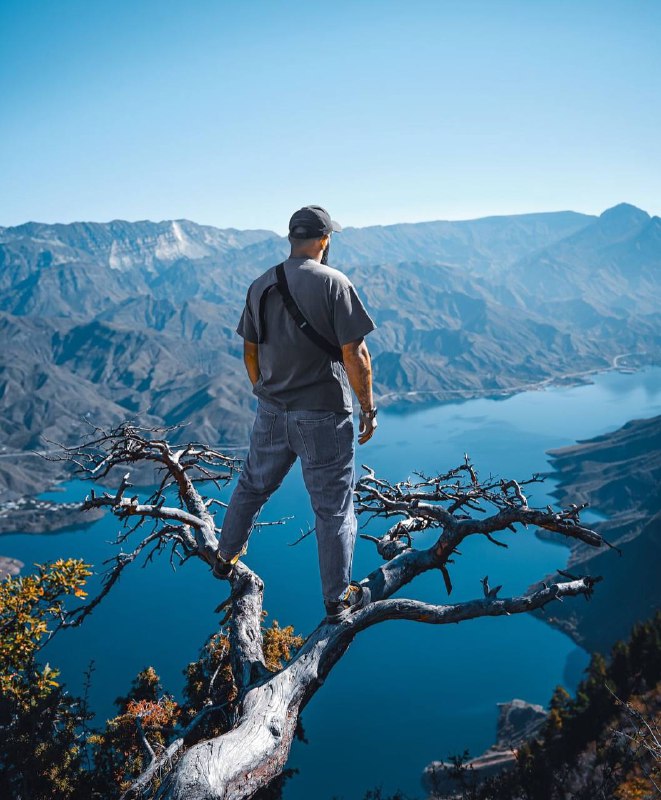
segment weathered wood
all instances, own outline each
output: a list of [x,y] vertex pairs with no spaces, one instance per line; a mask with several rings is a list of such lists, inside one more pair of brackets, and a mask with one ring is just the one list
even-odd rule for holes
[[[149,793],[151,780],[168,765],[168,759],[179,757],[156,793],[161,800],[246,800],[282,772],[288,757],[300,713],[360,631],[395,618],[439,626],[475,618],[525,613],[566,597],[591,595],[598,578],[578,578],[537,589],[517,598],[497,598],[500,587],[490,588],[488,578],[482,580],[484,596],[465,603],[436,605],[394,595],[420,575],[436,568],[442,575],[448,594],[452,589],[449,569],[464,538],[480,534],[496,545],[506,546],[491,534],[515,530],[515,525],[538,526],[598,547],[604,544],[601,536],[580,524],[578,505],[560,511],[531,509],[521,487],[541,479],[537,475],[526,481],[480,480],[467,455],[463,464],[445,474],[393,484],[377,477],[369,467],[356,486],[356,512],[400,519],[382,537],[363,536],[373,542],[384,561],[361,581],[371,592],[371,603],[336,625],[320,623],[288,664],[274,674],[266,670],[262,638],[263,581],[240,561],[230,577],[229,621],[230,663],[237,690],[236,721],[232,729],[215,738],[198,742],[186,749],[185,741],[207,710],[203,709],[178,739],[157,756],[124,796],[135,798]],[[87,498],[86,507],[108,507],[126,527],[131,519],[135,523],[117,538],[121,544],[149,518],[155,526],[130,553],[118,555],[99,596],[71,613],[71,625],[81,621],[109,590],[121,572],[146,546],[182,548],[184,558],[197,557],[213,565],[217,549],[216,526],[209,507],[222,504],[202,496],[196,486],[207,480],[218,486],[218,475],[210,471],[220,465],[233,469],[234,462],[196,442],[174,451],[164,439],[149,438],[147,430],[125,425],[96,437],[92,456],[84,447],[69,449],[70,458],[92,477],[104,476],[111,467],[133,463],[141,458],[159,463],[166,476],[146,504],[125,496],[130,477],[127,472],[116,494]],[[416,531],[438,528],[440,533],[432,546],[419,551],[412,544]],[[174,484],[177,488],[181,507],[164,506],[166,488]],[[190,474],[198,469],[196,481]]]
[[252,682],[263,676],[266,672],[262,643],[262,604],[264,584],[260,578],[240,561],[236,566],[232,580],[232,613],[229,621],[230,655],[234,680],[240,692]]
[[570,583],[556,584],[527,595],[505,599],[483,598],[460,604],[439,606],[408,599],[393,599],[374,602],[340,625],[323,625],[317,628],[294,659],[280,672],[247,693],[238,725],[231,731],[219,737],[196,744],[185,753],[156,796],[162,800],[246,800],[281,772],[289,754],[298,716],[307,702],[322,685],[326,676],[343,655],[354,637],[362,630],[388,620],[403,619],[437,625],[450,624],[485,616],[502,616],[528,612],[560,598],[592,593],[591,579],[581,579]]

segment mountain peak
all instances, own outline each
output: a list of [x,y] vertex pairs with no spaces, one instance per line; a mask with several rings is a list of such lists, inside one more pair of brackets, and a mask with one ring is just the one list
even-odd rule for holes
[[600,219],[607,221],[626,221],[638,223],[646,222],[650,219],[650,215],[646,212],[629,203],[622,202],[606,210],[600,215]]
[[607,237],[611,241],[621,240],[637,234],[650,220],[650,214],[628,203],[621,203],[604,211],[599,217],[597,223],[598,227]]

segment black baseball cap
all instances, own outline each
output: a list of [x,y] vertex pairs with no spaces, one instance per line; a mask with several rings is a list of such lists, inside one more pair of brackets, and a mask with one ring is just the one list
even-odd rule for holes
[[307,206],[300,209],[293,214],[289,223],[289,231],[291,238],[300,239],[307,239],[320,238],[329,233],[333,232],[338,232],[342,230],[342,226],[332,220],[328,212],[323,208],[319,206]]

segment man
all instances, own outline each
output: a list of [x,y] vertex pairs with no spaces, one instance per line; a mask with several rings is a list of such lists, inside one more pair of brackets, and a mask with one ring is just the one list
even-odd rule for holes
[[328,622],[338,622],[369,602],[369,590],[350,580],[357,525],[353,502],[355,480],[352,387],[360,404],[359,445],[368,442],[377,427],[376,410],[373,400],[370,356],[363,338],[376,327],[360,300],[353,285],[343,273],[327,265],[331,234],[343,230],[321,206],[307,206],[294,213],[289,224],[290,257],[281,265],[269,269],[251,284],[237,331],[244,339],[244,361],[258,404],[247,457],[224,518],[214,571],[217,577],[230,578],[235,563],[243,553],[260,509],[283,480],[298,456],[301,460],[303,477],[315,515],[315,526],[323,595]]

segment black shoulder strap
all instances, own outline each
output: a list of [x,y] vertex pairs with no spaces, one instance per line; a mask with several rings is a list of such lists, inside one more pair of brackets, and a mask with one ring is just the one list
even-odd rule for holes
[[276,266],[277,288],[281,295],[286,308],[294,320],[298,328],[313,342],[327,353],[333,360],[342,361],[342,350],[330,342],[320,334],[309,324],[296,304],[290,292],[285,273],[284,262]]

